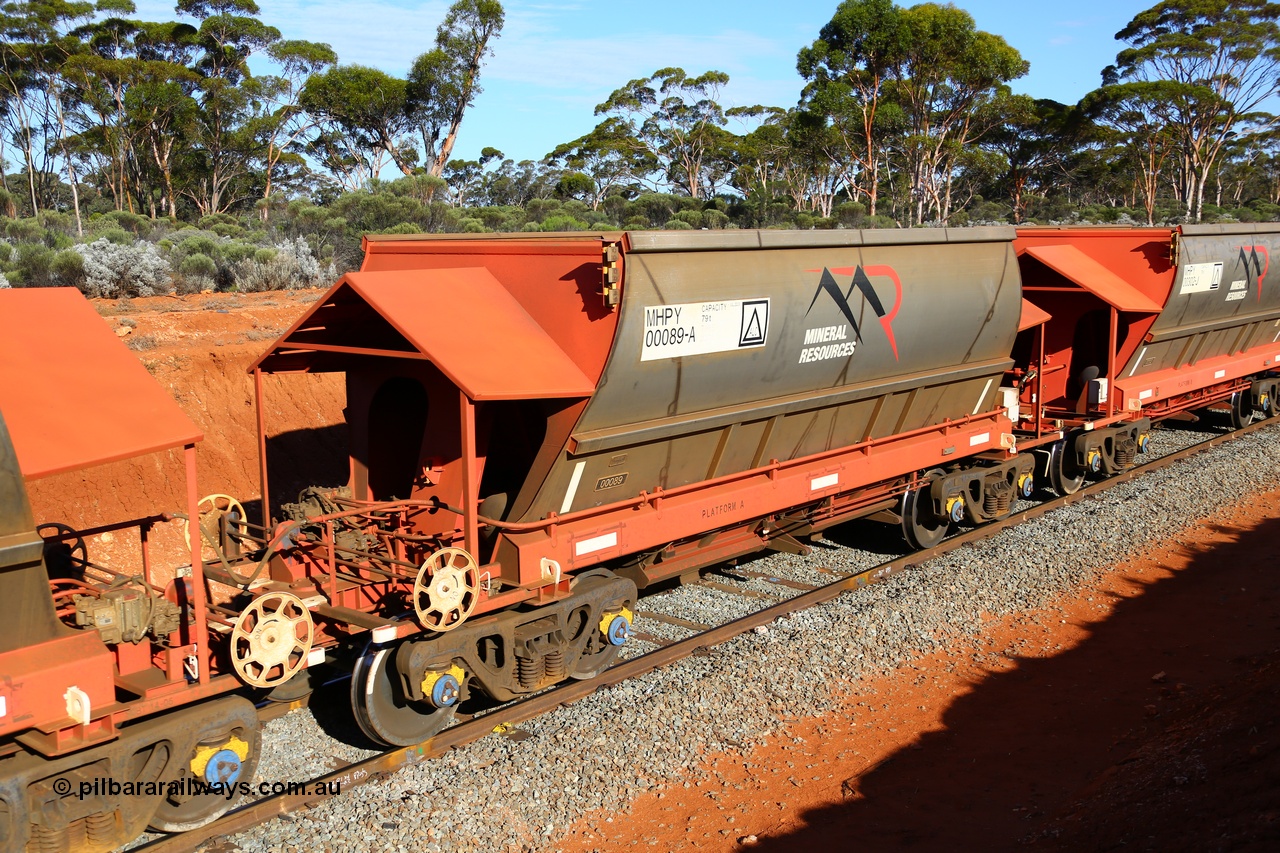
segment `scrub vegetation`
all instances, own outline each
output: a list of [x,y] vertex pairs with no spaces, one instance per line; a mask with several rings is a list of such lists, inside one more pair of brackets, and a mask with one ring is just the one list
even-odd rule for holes
[[505,12],[498,0],[456,0],[439,25],[435,42],[401,77],[341,61],[327,45],[291,39],[261,21],[255,0],[178,0],[172,22],[139,21],[130,0],[0,2],[0,286],[72,286],[101,297],[238,289],[244,291],[314,286],[358,265],[363,233],[765,228],[884,228],[1002,223],[1160,223],[1280,220],[1280,131],[1274,114],[1280,75],[1280,4],[1258,0],[1165,0],[1136,16],[1117,36],[1126,44],[1095,90],[1075,105],[1013,94],[1008,86],[1030,66],[1001,36],[977,29],[971,16],[957,5],[929,3],[903,8],[888,0],[845,0],[796,59],[805,84],[793,106],[723,107],[719,100],[729,75],[667,67],[622,85],[597,107],[598,126],[535,160],[516,161],[489,147],[475,161],[452,158],[454,143],[477,94],[485,59],[499,48]]

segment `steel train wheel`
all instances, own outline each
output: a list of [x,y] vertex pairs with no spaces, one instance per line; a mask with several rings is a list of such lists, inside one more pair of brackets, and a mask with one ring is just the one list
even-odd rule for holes
[[[583,629],[591,632],[583,653],[569,672],[570,677],[577,680],[591,680],[606,670],[615,662],[621,647],[610,644],[588,619],[588,623]],[[577,590],[588,588],[616,576],[611,571],[600,569],[582,573],[574,577],[570,588]]]
[[950,519],[940,518],[932,511],[929,489],[934,474],[939,472],[930,472],[924,485],[903,494],[900,507],[901,529],[907,543],[913,550],[924,550],[934,547],[944,539],[950,528]]
[[[208,785],[218,783],[236,785],[253,781],[261,749],[261,729],[255,725],[252,729],[238,727],[230,731],[212,732],[201,740],[194,755],[188,759],[195,767],[188,765],[179,779],[181,793],[171,788],[147,824],[151,830],[171,833],[186,832],[209,824],[227,812],[238,798],[216,790],[208,793],[194,793],[191,786],[198,781]],[[236,752],[244,752],[243,758]]]
[[400,678],[393,665],[396,645],[369,650],[358,658],[353,669],[350,687],[351,703],[356,721],[362,732],[372,740],[386,746],[411,746],[426,740],[444,729],[454,718],[456,705],[438,709],[426,702],[413,702],[403,695]]
[[1068,444],[1068,440],[1064,439],[1053,444],[1050,450],[1047,466],[1050,486],[1054,492],[1061,496],[1073,494],[1083,486],[1086,475],[1085,470],[1076,464]]
[[1230,423],[1233,429],[1241,429],[1253,422],[1254,418],[1254,411],[1251,391],[1236,391],[1231,397],[1229,414],[1230,418]]

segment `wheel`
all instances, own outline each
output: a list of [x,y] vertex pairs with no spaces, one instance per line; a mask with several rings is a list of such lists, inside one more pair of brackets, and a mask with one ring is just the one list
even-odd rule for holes
[[1230,423],[1233,429],[1241,429],[1253,422],[1254,412],[1251,392],[1246,390],[1233,393],[1230,402]]
[[198,781],[207,785],[235,786],[240,783],[249,783],[254,777],[261,747],[260,729],[256,725],[251,728],[235,727],[228,731],[211,732],[199,742],[176,786],[169,786],[169,792],[151,818],[148,826],[155,831],[174,833],[190,831],[211,823],[229,810],[238,797],[221,790],[195,794],[193,785]]
[[436,709],[431,703],[411,701],[404,695],[399,675],[393,667],[396,645],[369,650],[358,658],[352,671],[351,686],[351,703],[356,722],[363,733],[372,740],[386,746],[411,746],[426,740],[444,729],[454,718],[456,705]]
[[75,529],[65,524],[56,522],[38,525],[37,534],[45,539],[44,557],[49,577],[53,579],[70,579],[83,580],[85,568],[88,564],[87,547],[83,536]]
[[[196,519],[202,532],[218,529],[217,521],[224,516],[229,516],[229,526],[240,536],[247,536],[246,513],[240,502],[230,495],[215,493],[200,499],[197,505],[198,519]],[[184,538],[189,551],[191,547],[191,521],[183,527]],[[202,535],[202,546],[213,551],[218,547],[206,541],[207,537]]]
[[910,490],[903,494],[900,508],[901,528],[905,541],[914,550],[924,550],[934,547],[944,539],[950,529],[950,519],[940,518],[933,512],[930,488],[935,472],[930,472],[924,484],[919,488]]
[[[582,628],[589,633],[587,642],[583,652],[569,672],[570,677],[577,680],[591,680],[606,670],[615,662],[621,647],[610,643],[591,621],[588,614],[589,623]],[[578,590],[586,589],[617,576],[608,570],[596,569],[575,576],[571,584],[571,589]]]
[[1086,476],[1085,470],[1076,464],[1073,453],[1068,445],[1069,438],[1054,443],[1051,447],[1047,465],[1050,485],[1053,491],[1062,496],[1073,494],[1082,487]]
[[413,605],[419,621],[428,630],[443,632],[459,627],[474,610],[479,598],[479,573],[477,564],[473,557],[461,548],[447,547],[432,554],[423,564],[416,577],[413,592]]
[[231,663],[236,672],[245,683],[255,687],[276,687],[288,681],[303,669],[314,640],[314,625],[307,607],[297,596],[284,592],[268,592],[253,600],[240,615],[233,628],[230,646]]

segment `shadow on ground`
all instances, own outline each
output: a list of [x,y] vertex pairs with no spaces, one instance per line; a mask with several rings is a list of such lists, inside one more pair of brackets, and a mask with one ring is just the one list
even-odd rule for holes
[[943,730],[923,735],[919,741],[846,784],[844,802],[805,813],[805,826],[786,835],[762,838],[752,851],[1004,850],[1029,847],[1053,850],[1280,850],[1280,577],[1275,556],[1280,520],[1270,519],[1233,541],[1199,553],[1183,571],[1148,585],[1140,595],[1118,601],[1109,619],[1089,625],[1089,637],[1079,645],[1052,658],[1014,658],[1009,669],[988,674],[946,711]]

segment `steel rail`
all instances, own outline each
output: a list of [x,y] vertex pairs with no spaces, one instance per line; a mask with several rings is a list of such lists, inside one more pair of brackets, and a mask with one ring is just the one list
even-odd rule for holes
[[[867,569],[839,576],[835,581],[773,604],[739,618],[617,664],[592,680],[563,683],[540,694],[468,719],[413,747],[392,749],[304,783],[310,791],[320,784],[340,783],[342,794],[359,784],[379,778],[407,766],[444,755],[494,732],[497,726],[517,724],[587,697],[596,691],[668,666],[701,650],[713,647],[787,615],[830,601],[845,592],[857,590],[969,544],[982,541],[1019,524],[1076,503],[1197,454],[1277,424],[1276,419],[1267,419],[1179,450],[1105,479],[1091,483],[1070,495],[1057,497],[1022,511],[953,536],[933,548],[908,554]],[[203,842],[241,832],[277,817],[331,799],[329,794],[280,793],[244,805],[203,827],[150,841],[133,849],[150,853],[176,853],[193,850]]]

